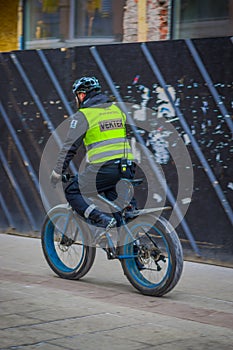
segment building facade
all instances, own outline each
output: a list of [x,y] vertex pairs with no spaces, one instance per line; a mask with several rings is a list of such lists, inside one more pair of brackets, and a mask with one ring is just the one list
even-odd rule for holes
[[14,0],[10,1],[2,0],[0,6],[1,19],[0,24],[0,51],[6,51],[21,49],[52,48],[102,44],[118,42],[135,42],[190,38],[216,37],[233,35],[233,0],[114,0]]
[[16,50],[19,48],[18,41],[18,31],[17,27],[18,23],[18,9],[19,1],[17,0],[12,0],[9,4],[9,1],[3,0],[1,1],[0,2],[0,51],[7,51]]

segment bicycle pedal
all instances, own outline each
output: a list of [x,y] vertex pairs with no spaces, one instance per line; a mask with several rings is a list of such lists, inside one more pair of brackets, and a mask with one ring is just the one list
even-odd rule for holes
[[110,260],[116,259],[117,256],[116,255],[115,251],[114,251],[110,248],[103,248],[103,250],[107,253],[107,257],[109,261]]

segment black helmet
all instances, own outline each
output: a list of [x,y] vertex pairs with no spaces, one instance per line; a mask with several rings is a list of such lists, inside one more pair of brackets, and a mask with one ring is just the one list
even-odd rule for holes
[[93,77],[82,77],[74,82],[73,87],[73,93],[75,94],[78,92],[83,92],[87,93],[93,90],[100,91],[101,89],[101,87],[97,78]]

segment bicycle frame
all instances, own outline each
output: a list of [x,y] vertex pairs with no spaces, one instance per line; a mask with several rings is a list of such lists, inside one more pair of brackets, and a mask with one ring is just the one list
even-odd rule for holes
[[[98,200],[97,207],[103,208],[101,203],[109,208],[112,213],[119,213],[118,226],[114,229],[101,228],[94,226],[90,220],[81,218],[68,204],[61,204],[54,207],[47,213],[42,227],[41,236],[43,252],[50,267],[60,277],[73,280],[78,280],[85,276],[93,265],[96,253],[96,248],[102,248],[106,253],[108,259],[118,259],[127,278],[131,284],[143,294],[157,296],[161,296],[172,290],[176,285],[181,277],[183,265],[183,256],[182,247],[178,235],[170,223],[160,215],[162,210],[172,209],[169,207],[153,208],[129,211],[127,209],[132,199],[128,192],[123,189],[123,193],[117,191],[118,197],[113,203],[101,194],[92,198],[94,202]],[[122,202],[126,195],[128,200]],[[107,237],[108,242],[104,241]]]
[[[124,217],[124,209],[115,203],[109,200],[105,197],[99,194],[96,197],[113,209],[114,211],[122,214],[121,217],[122,224],[117,230],[118,234],[117,239],[118,244],[119,242],[119,236],[122,229],[131,237],[132,241],[136,241],[132,234],[131,230],[130,230]],[[107,238],[108,242],[108,248],[106,251],[108,259],[120,259],[118,260],[135,258],[137,255],[121,255],[117,254],[117,245],[115,246],[110,234],[106,230],[105,234]],[[68,209],[68,212],[63,229],[59,231],[65,236],[68,226],[71,217],[74,217],[76,222],[75,216],[79,215],[73,210],[69,204],[59,204],[55,208],[63,208]],[[168,206],[166,207],[152,208],[137,210],[134,212],[136,217],[146,214],[160,211],[165,210],[169,210],[172,208]],[[77,236],[78,231],[76,230],[74,237],[74,242]],[[54,208],[53,208],[47,213],[49,214]]]

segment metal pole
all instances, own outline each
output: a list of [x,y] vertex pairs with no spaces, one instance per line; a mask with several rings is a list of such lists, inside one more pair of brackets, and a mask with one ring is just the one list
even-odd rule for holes
[[[48,128],[48,129],[53,131],[56,129],[50,120],[50,119],[41,102],[32,85],[26,74],[23,69],[18,59],[14,53],[11,53],[10,56],[12,60],[20,74],[22,78],[30,93],[36,104],[42,115],[44,120],[47,122]],[[54,133],[54,136],[59,146],[61,146],[61,142],[56,133]]]
[[16,226],[13,221],[13,219],[7,207],[4,199],[1,193],[0,194],[0,204],[5,215],[6,216],[9,227],[11,227],[13,230]]
[[144,146],[143,151],[149,162],[152,170],[155,175],[158,179],[164,189],[166,190],[168,198],[176,213],[176,214],[180,221],[185,233],[189,240],[192,247],[198,256],[200,255],[199,248],[198,248],[191,232],[189,228],[185,219],[184,219],[180,209],[175,200],[173,195],[171,191],[167,186],[165,188],[164,180],[161,176],[160,172],[154,161],[151,159],[150,154],[141,135],[137,132],[137,128],[135,125],[133,120],[129,114],[127,109],[125,105],[122,100],[122,99],[113,82],[110,75],[107,70],[104,64],[97,51],[96,47],[91,47],[90,49],[92,54],[104,77],[113,93],[118,101],[122,103],[123,111],[127,116],[131,127],[137,140],[140,144]]
[[191,39],[186,39],[185,41],[188,48],[196,64],[212,95],[216,103],[216,104],[225,120],[232,134],[233,134],[233,123],[231,119],[231,115],[228,112],[216,89],[214,86],[212,81],[196,49]]
[[[29,79],[28,78],[15,54],[11,53],[10,56],[12,60],[19,72],[31,95],[40,111],[42,115],[44,120],[47,122],[48,128],[48,129],[52,131],[53,133],[54,138],[60,148],[62,147],[62,143],[57,133],[56,132],[55,128],[50,119],[41,102],[32,85]],[[78,172],[77,171],[74,165],[70,164],[71,169],[74,174]]]
[[0,148],[0,158],[4,168],[7,174],[12,186],[17,194],[18,197],[20,201],[28,219],[30,223],[33,230],[36,231],[38,230],[37,227],[36,223],[34,219],[31,211],[19,186],[9,166],[8,165],[7,161],[1,147]]
[[143,52],[150,66],[158,80],[160,84],[163,88],[178,117],[181,124],[183,128],[189,137],[194,150],[202,165],[220,201],[232,225],[233,223],[233,213],[231,207],[228,202],[221,188],[210,167],[191,132],[187,123],[179,108],[175,104],[168,90],[164,79],[159,69],[147,47],[144,42],[141,46]]
[[[30,161],[18,137],[9,119],[1,102],[0,103],[0,111],[7,126],[21,156],[25,166],[26,166],[28,172],[39,194],[40,192],[39,181]],[[41,191],[45,199],[45,204],[46,210],[50,210],[50,206],[45,194],[42,189]]]
[[37,50],[37,52],[46,70],[56,89],[59,95],[69,114],[70,115],[74,114],[73,110],[72,110],[64,93],[50,65],[47,59],[42,50]]

